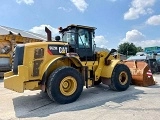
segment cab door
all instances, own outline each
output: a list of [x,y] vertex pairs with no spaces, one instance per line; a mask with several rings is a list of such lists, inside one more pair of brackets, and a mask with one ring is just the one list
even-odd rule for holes
[[77,44],[78,42],[78,46],[77,50],[76,50],[80,57],[80,58],[82,61],[87,60],[92,60],[93,58],[93,47],[92,40],[92,36],[91,32],[87,29],[82,28],[84,29],[79,28],[77,32],[78,34],[77,33],[78,39]]

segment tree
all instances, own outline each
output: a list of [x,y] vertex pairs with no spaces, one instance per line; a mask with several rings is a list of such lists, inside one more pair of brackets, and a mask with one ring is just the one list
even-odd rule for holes
[[137,52],[142,52],[144,50],[140,47],[137,47]]
[[144,50],[140,47],[137,47],[132,43],[125,42],[125,43],[119,45],[118,50],[118,52],[127,56],[130,55],[134,55],[138,52],[140,52]]

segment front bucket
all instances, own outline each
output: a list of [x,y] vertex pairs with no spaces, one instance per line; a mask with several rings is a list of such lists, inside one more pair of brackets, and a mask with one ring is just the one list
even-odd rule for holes
[[148,86],[155,85],[155,80],[154,82],[153,76],[149,67],[147,63],[143,61],[124,61],[124,64],[128,66],[131,72],[132,76],[132,84],[134,85],[147,87]]

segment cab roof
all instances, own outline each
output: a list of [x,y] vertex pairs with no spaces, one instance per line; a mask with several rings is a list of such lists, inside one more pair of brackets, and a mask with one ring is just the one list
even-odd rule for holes
[[71,28],[81,28],[93,30],[98,29],[95,27],[91,27],[89,26],[79,25],[72,24],[70,25],[65,28],[60,27],[60,31],[58,32],[63,32],[69,30]]
[[82,28],[93,29],[94,30],[98,28],[94,27],[93,27],[81,25],[70,24],[72,25],[67,26],[67,28],[70,27],[75,27]]

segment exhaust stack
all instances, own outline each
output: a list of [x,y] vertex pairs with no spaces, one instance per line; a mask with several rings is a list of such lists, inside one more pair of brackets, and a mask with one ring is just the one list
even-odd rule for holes
[[52,34],[50,30],[46,27],[45,26],[45,31],[47,34],[47,41],[52,41],[52,40],[51,37],[52,39]]

